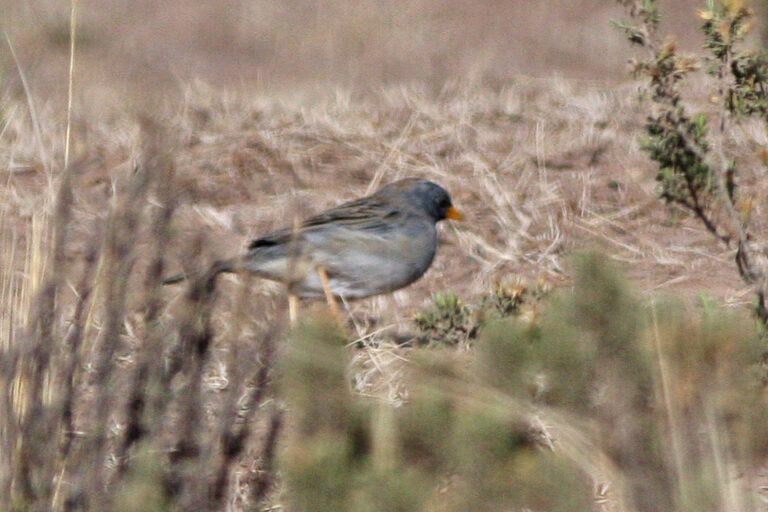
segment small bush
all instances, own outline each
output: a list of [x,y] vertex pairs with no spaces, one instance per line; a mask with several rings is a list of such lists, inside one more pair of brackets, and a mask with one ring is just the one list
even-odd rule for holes
[[489,320],[474,341],[475,356],[468,366],[452,351],[439,348],[412,348],[407,403],[396,410],[353,395],[345,387],[344,364],[346,349],[318,330],[295,345],[284,369],[291,377],[291,390],[286,390],[289,409],[297,427],[311,419],[311,430],[297,429],[286,441],[287,494],[303,509],[328,498],[317,497],[318,488],[332,494],[334,510],[429,510],[438,503],[441,510],[593,510],[594,488],[622,510],[733,510],[734,500],[749,500],[750,491],[739,484],[738,475],[754,475],[766,453],[768,407],[757,371],[761,361],[760,336],[744,315],[710,307],[695,315],[676,303],[642,303],[603,258],[586,254],[574,262],[574,288],[553,294],[534,323],[512,317]]
[[513,283],[501,282],[496,284],[488,294],[480,298],[477,305],[467,305],[453,292],[440,292],[432,296],[432,304],[415,314],[414,320],[418,328],[429,343],[466,344],[476,337],[481,327],[494,319],[534,312],[536,302],[547,295],[549,288],[541,279],[532,290],[521,282]]
[[[626,9],[632,21],[615,23],[625,34],[630,42],[647,50],[649,55],[632,60],[632,73],[644,81],[640,97],[651,102],[641,146],[658,166],[656,180],[663,200],[693,214],[718,241],[735,251],[735,262],[741,278],[753,288],[756,299],[755,312],[763,323],[768,323],[766,300],[768,289],[766,261],[762,256],[764,241],[756,234],[754,222],[749,215],[754,198],[742,196],[739,186],[743,158],[730,142],[740,137],[733,128],[749,117],[768,124],[768,53],[763,49],[749,49],[744,41],[753,24],[754,13],[745,1],[709,0],[699,14],[704,39],[704,51],[699,55],[682,55],[671,37],[662,41],[658,34],[660,14],[657,0],[618,0]],[[705,89],[698,98],[691,96],[689,86],[692,75],[700,69],[704,69]]]

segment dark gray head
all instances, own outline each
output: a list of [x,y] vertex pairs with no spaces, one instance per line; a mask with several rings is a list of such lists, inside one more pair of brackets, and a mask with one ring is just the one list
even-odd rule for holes
[[417,178],[407,178],[392,183],[382,188],[376,192],[376,196],[383,196],[400,201],[412,208],[417,208],[425,213],[437,222],[447,218],[461,221],[462,216],[457,209],[453,207],[450,196],[444,188],[431,181]]

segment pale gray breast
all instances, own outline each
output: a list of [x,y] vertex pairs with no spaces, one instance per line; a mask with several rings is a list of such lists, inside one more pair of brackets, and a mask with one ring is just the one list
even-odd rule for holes
[[[430,219],[412,218],[397,229],[382,231],[337,230],[305,234],[306,249],[314,264],[321,265],[327,270],[334,293],[351,299],[360,298],[392,291],[408,285],[423,275],[434,259],[437,243],[437,233],[435,225]],[[315,295],[320,281],[309,276],[304,285],[306,295]]]

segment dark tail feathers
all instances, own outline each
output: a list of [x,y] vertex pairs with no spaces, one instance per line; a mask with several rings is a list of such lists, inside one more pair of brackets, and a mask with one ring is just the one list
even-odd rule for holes
[[221,260],[214,262],[210,269],[205,272],[197,272],[189,274],[185,273],[176,274],[163,280],[161,284],[166,285],[175,284],[187,280],[200,280],[206,283],[208,287],[213,288],[217,276],[221,273],[235,272],[234,260],[229,260]]
[[163,280],[162,283],[164,285],[168,285],[175,284],[188,279],[190,277],[188,274],[184,273],[180,273],[172,276]]

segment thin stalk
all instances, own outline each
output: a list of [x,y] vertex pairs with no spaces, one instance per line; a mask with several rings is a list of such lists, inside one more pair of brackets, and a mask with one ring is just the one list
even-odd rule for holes
[[71,140],[71,126],[72,108],[73,102],[75,55],[77,19],[77,0],[71,0],[70,21],[70,54],[68,78],[67,116],[66,121],[65,147],[64,150],[64,167],[66,168],[69,164],[69,160]]

